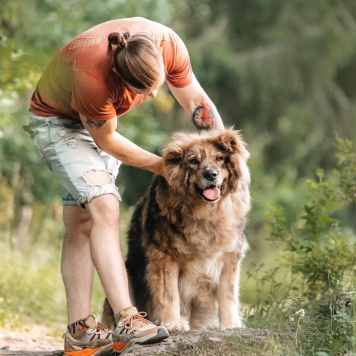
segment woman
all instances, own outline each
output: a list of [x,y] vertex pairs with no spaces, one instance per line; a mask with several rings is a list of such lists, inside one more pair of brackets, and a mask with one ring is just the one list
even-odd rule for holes
[[[130,300],[127,277],[119,239],[119,209],[120,195],[114,183],[122,162],[163,176],[163,159],[137,146],[116,131],[117,119],[149,97],[155,97],[158,89],[166,81],[171,92],[187,113],[198,130],[223,129],[222,121],[214,105],[197,81],[193,74],[187,49],[181,39],[169,28],[143,18],[131,18],[110,21],[100,24],[77,36],[57,53],[42,76],[31,99],[29,123],[35,146],[43,162],[54,172],[62,185],[64,233],[61,268],[66,294],[68,317],[68,331],[65,337],[65,355],[79,354],[83,348],[92,349],[94,356],[111,347],[118,354],[132,344],[157,342],[169,336],[164,326],[156,326],[144,318],[145,313],[139,313]],[[104,290],[114,312],[116,323],[112,328],[112,333],[100,324],[91,313],[91,297],[94,268],[96,269]]]

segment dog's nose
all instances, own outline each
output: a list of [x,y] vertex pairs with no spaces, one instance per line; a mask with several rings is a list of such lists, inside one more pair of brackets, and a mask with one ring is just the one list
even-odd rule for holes
[[213,169],[206,169],[203,173],[203,177],[208,180],[210,181],[214,181],[218,175],[218,174],[217,170]]

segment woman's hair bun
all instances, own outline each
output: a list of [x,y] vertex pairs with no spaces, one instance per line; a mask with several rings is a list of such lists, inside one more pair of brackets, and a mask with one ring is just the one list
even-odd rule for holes
[[112,53],[111,54],[116,50],[113,50],[113,46],[118,46],[118,48],[123,49],[125,49],[127,46],[127,40],[129,39],[130,35],[130,33],[128,32],[113,32],[108,35],[108,53]]

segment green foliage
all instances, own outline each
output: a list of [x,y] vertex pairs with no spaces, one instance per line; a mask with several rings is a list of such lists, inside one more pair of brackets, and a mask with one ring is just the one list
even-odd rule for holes
[[[60,338],[66,329],[66,304],[63,283],[61,278],[59,262],[59,251],[53,246],[46,249],[40,248],[32,249],[31,253],[28,253],[11,250],[4,244],[0,244],[0,269],[7,272],[0,275],[0,326],[9,330],[15,329],[20,330],[35,324],[48,327],[48,332]],[[92,307],[99,315],[101,310],[104,297],[103,291],[96,276],[94,284]]]
[[[51,175],[40,168],[35,156],[17,160],[23,153],[33,151],[32,145],[20,126],[26,123],[29,97],[40,75],[55,52],[75,35],[100,22],[125,16],[144,16],[171,26],[184,40],[190,52],[195,74],[217,106],[226,124],[234,124],[236,128],[242,129],[252,153],[251,162],[256,162],[253,171],[254,209],[250,226],[258,242],[266,191],[272,203],[283,203],[289,219],[292,215],[293,207],[303,199],[305,175],[309,175],[317,166],[330,167],[331,137],[336,133],[354,138],[356,128],[353,124],[355,117],[356,86],[352,79],[356,71],[356,48],[353,32],[356,9],[352,0],[330,2],[322,0],[314,1],[269,2],[258,0],[219,1],[215,0],[184,1],[160,0],[107,0],[99,2],[79,0],[62,1],[58,0],[2,0],[0,18],[0,108],[1,112],[0,137],[1,172],[9,185],[9,164],[3,165],[4,160],[21,165],[21,177],[26,166],[30,169],[37,185],[25,183],[35,198],[44,201],[57,198]],[[183,111],[165,90],[160,90],[162,95],[120,119],[120,133],[149,150],[159,153],[173,130],[193,130]],[[125,169],[125,182],[136,182],[138,175],[140,187],[136,193],[135,185],[125,186],[120,180],[121,190],[125,190],[124,198],[132,206],[149,182],[149,175],[131,168]],[[10,139],[13,133],[18,138],[14,144]],[[11,156],[7,147],[11,144]]]
[[[44,207],[39,203],[32,205],[34,218],[30,227],[30,233],[22,234],[16,234],[16,229],[10,237],[4,231],[0,230],[0,270],[4,272],[0,274],[0,328],[11,329],[25,329],[29,326],[35,324],[47,327],[49,332],[54,335],[60,337],[66,329],[66,305],[64,289],[60,271],[60,259],[63,230],[62,226],[53,222],[61,220],[62,210],[62,205],[58,202],[54,205]],[[97,276],[95,274],[92,303],[92,310],[99,316],[101,312],[104,298],[104,292]],[[121,210],[121,217],[122,221],[120,234],[122,242],[123,254],[127,249],[126,242],[124,238],[127,227],[130,212],[123,206]],[[2,224],[3,213],[0,217],[0,228]],[[2,212],[7,211],[1,206]],[[32,242],[28,240],[33,236]],[[12,219],[5,219],[6,222]],[[7,238],[11,240],[9,244]]]
[[0,29],[0,55],[1,59],[0,74],[0,109],[2,114],[0,124],[0,139],[4,134],[3,130],[11,123],[11,119],[18,113],[21,96],[25,92],[33,87],[40,76],[40,72],[34,68],[31,67],[31,57],[22,50],[14,40],[7,38],[6,35],[1,32],[1,26]]
[[44,251],[39,255],[39,251],[34,251],[32,256],[26,256],[15,251],[10,251],[6,245],[1,244],[1,251],[0,266],[1,270],[7,272],[1,274],[0,281],[0,325],[8,329],[15,328],[21,328],[23,325],[36,323],[44,325],[48,322],[51,323],[65,323],[65,305],[64,292],[59,271],[59,265],[50,261],[46,261],[48,252]]
[[270,240],[283,247],[283,258],[291,268],[292,273],[301,275],[305,283],[304,287],[310,298],[314,298],[325,295],[328,291],[337,291],[347,286],[355,272],[356,260],[356,240],[353,232],[340,226],[340,221],[337,217],[337,213],[346,206],[356,202],[356,145],[351,141],[338,138],[336,142],[338,152],[337,156],[339,161],[338,168],[331,172],[327,179],[321,169],[317,171],[318,181],[310,181],[314,192],[311,198],[313,202],[305,206],[300,225],[291,229],[286,226],[286,221],[280,208],[270,212],[270,222],[268,229]]
[[[335,132],[341,136],[352,138],[356,135],[355,116],[356,95],[349,78],[356,73],[355,37],[354,33],[356,9],[353,0],[337,1],[280,1],[268,2],[261,0],[241,0],[225,2],[210,0],[200,16],[192,12],[196,19],[187,24],[194,67],[204,86],[214,99],[226,122],[233,124],[245,131],[251,143],[262,138],[264,145],[260,158],[263,171],[282,179],[287,172],[294,172],[297,178],[312,174],[316,166],[330,166],[331,143]],[[201,2],[193,7],[199,8]]]
[[282,354],[298,354],[334,355],[346,352],[356,352],[355,332],[356,328],[356,235],[338,217],[340,211],[353,207],[356,201],[355,189],[356,169],[356,144],[349,140],[338,138],[336,142],[338,164],[336,168],[326,174],[320,169],[317,173],[318,181],[309,181],[313,191],[310,198],[311,202],[305,206],[300,220],[291,226],[287,221],[282,208],[270,209],[268,216],[270,221],[267,227],[268,239],[280,253],[283,261],[289,268],[289,272],[281,273],[281,265],[267,270],[264,265],[254,265],[247,274],[247,278],[255,280],[256,304],[246,312],[247,326],[275,328],[294,332],[294,341],[277,347]]

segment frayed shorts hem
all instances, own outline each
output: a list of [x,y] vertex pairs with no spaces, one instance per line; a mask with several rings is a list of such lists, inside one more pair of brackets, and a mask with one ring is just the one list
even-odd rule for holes
[[65,206],[78,206],[84,208],[85,208],[85,204],[90,202],[93,199],[100,196],[108,194],[112,194],[116,197],[119,202],[123,202],[122,201],[120,194],[117,192],[102,192],[101,194],[89,197],[81,197],[80,199],[76,200],[62,200],[62,205]]

